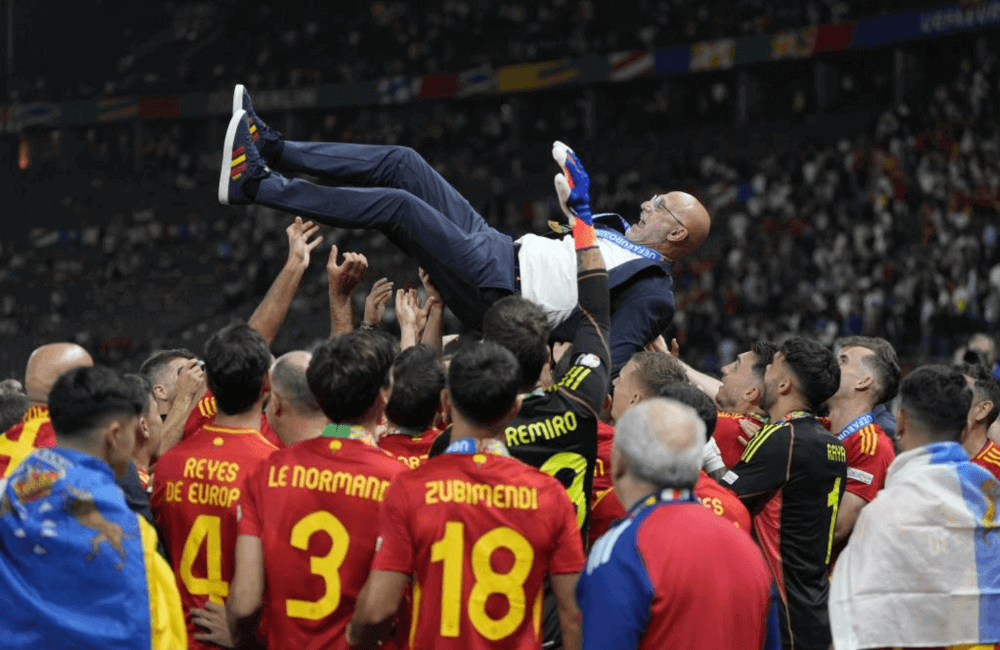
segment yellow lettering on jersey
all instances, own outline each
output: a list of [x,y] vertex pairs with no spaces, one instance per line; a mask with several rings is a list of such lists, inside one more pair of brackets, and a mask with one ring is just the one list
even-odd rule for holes
[[420,466],[421,463],[429,458],[429,455],[425,454],[420,456],[397,456],[397,459],[406,465],[411,469],[414,469]]
[[222,486],[195,481],[189,484],[187,492],[187,499],[189,503],[202,506],[214,506],[226,508],[236,504],[239,500],[241,492],[239,488]]
[[834,444],[828,444],[827,447],[828,459],[835,462],[847,462],[846,451],[842,445]]
[[[381,502],[390,482],[373,476],[357,475],[342,471],[334,472],[330,470],[298,465],[291,466],[283,465],[277,468],[272,466],[269,470],[267,487],[271,488],[286,487],[290,486],[294,488],[327,493],[335,493],[340,492],[348,496],[373,500]],[[289,472],[292,478],[289,483]]]
[[447,503],[451,502],[505,509],[538,510],[538,496],[536,487],[506,485],[502,484],[493,485],[463,481],[459,479],[425,481],[425,504]]
[[190,478],[204,479],[232,483],[237,480],[240,467],[239,463],[194,457],[190,457],[185,460],[183,471],[183,478]]
[[514,446],[534,443],[539,437],[548,440],[565,435],[576,430],[578,426],[577,415],[572,411],[566,411],[565,413],[527,424],[522,424],[516,427],[510,426],[505,429],[505,441],[508,446]]

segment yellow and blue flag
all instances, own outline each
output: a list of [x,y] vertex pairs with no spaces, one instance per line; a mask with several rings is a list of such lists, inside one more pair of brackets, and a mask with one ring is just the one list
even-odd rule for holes
[[135,649],[139,650],[187,648],[187,639],[178,591],[168,564],[156,553],[155,529],[129,509],[109,465],[91,455],[58,447],[35,450],[0,486],[0,638],[5,648]]

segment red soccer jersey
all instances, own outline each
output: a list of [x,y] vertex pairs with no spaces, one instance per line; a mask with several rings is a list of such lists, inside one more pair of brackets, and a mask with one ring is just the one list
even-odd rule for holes
[[43,447],[53,447],[56,443],[55,434],[50,421],[48,406],[37,406],[28,409],[21,421],[16,424],[0,436],[0,478],[8,476],[19,464],[22,460],[36,448]]
[[856,495],[868,502],[872,501],[884,485],[888,467],[895,458],[895,451],[891,440],[878,424],[872,423],[849,436],[842,441],[845,448],[848,463],[846,487],[846,491]]
[[380,545],[371,568],[415,575],[410,642],[412,650],[434,649],[459,650],[541,648],[542,584],[546,574],[577,574],[585,563],[575,510],[559,481],[517,460],[489,454],[447,454],[431,459],[417,469],[399,475],[387,491],[380,515]]
[[[203,397],[198,401],[190,413],[185,423],[182,435],[182,440],[186,439],[202,428],[206,424],[213,424],[217,411],[217,407],[215,399],[211,391],[207,391]],[[265,439],[279,449],[285,446],[270,426],[265,414],[262,414],[259,432]]]
[[612,487],[610,472],[610,460],[615,431],[611,425],[599,421],[597,431],[597,457],[592,490],[592,501],[596,502],[599,495],[604,493]]
[[740,422],[747,421],[754,424],[759,428],[765,422],[759,416],[731,413],[719,413],[715,429],[712,437],[716,442],[723,460],[727,468],[732,468],[738,463],[746,447],[747,446],[739,441],[740,437],[748,439],[748,435],[742,428]]
[[731,491],[721,485],[710,477],[706,472],[702,471],[695,487],[695,494],[698,499],[709,511],[730,521],[738,528],[750,534],[752,530],[752,522],[749,512],[736,495]]
[[984,468],[1000,481],[1000,447],[988,439],[987,442],[976,456],[972,458],[972,462]]
[[436,438],[442,431],[431,428],[416,436],[403,432],[383,433],[378,439],[378,446],[406,465],[411,469],[415,469],[428,459],[430,449]]
[[192,639],[192,634],[199,630],[190,621],[189,609],[201,607],[208,599],[221,604],[227,595],[234,568],[234,551],[237,532],[237,506],[244,491],[246,478],[258,464],[276,450],[254,429],[239,429],[206,424],[202,429],[164,454],[157,464],[151,501],[158,527],[165,535],[187,622],[191,649],[214,648]]
[[344,631],[353,614],[357,595],[364,584],[376,546],[378,508],[392,479],[408,468],[379,449],[363,441],[322,437],[303,441],[274,453],[251,474],[242,497],[238,533],[261,538],[265,561],[267,638],[269,648],[283,647],[305,649],[345,648]]

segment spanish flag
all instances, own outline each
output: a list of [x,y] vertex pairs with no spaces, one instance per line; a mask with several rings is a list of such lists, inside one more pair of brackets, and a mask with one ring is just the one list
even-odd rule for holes
[[164,650],[187,647],[187,636],[177,587],[169,566],[156,552],[156,532],[143,518],[130,511],[108,465],[93,456],[62,448],[36,449],[0,486],[0,638],[5,649],[47,648]]

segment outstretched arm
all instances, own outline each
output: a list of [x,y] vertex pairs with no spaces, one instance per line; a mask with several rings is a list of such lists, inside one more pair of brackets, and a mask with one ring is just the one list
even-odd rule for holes
[[561,389],[574,393],[588,405],[597,417],[607,393],[611,367],[610,334],[611,320],[608,278],[604,259],[596,240],[589,203],[589,179],[576,155],[561,142],[555,142],[552,154],[564,171],[555,178],[556,191],[561,204],[574,215],[573,230],[577,258],[578,308],[582,314],[570,354],[571,362],[567,372],[562,378],[555,378]]
[[368,267],[368,262],[365,256],[359,253],[345,252],[344,257],[344,262],[338,265],[336,261],[339,249],[334,244],[327,263],[328,285],[331,319],[331,336],[353,331],[353,312],[351,300],[351,294],[358,284],[363,279]]
[[421,268],[418,273],[427,295],[427,304],[428,314],[426,324],[420,342],[434,348],[440,357],[443,351],[444,317],[444,303],[441,295],[426,272]]
[[289,308],[310,261],[310,253],[322,242],[322,236],[315,237],[320,227],[311,221],[303,222],[301,217],[296,217],[286,230],[289,242],[289,256],[284,266],[260,304],[249,319],[249,325],[260,334],[267,344],[271,345],[287,315]]

